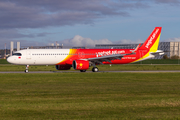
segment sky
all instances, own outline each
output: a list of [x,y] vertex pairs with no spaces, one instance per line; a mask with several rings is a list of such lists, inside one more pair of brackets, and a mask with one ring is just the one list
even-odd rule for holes
[[10,41],[14,41],[15,45],[14,46],[16,49],[16,43],[17,41],[21,43],[21,47],[36,46],[45,46],[57,43],[66,46],[74,46],[72,47],[80,46],[93,47],[97,44],[116,44],[137,43],[141,43],[145,41],[155,27],[162,27],[162,31],[160,40],[161,42],[176,41],[180,41],[180,0],[0,0],[0,49],[4,49],[5,42],[7,44],[7,48],[10,48]]

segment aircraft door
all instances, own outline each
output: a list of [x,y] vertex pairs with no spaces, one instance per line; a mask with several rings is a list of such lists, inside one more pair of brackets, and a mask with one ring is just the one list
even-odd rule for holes
[[26,59],[31,59],[31,51],[28,50],[26,53]]

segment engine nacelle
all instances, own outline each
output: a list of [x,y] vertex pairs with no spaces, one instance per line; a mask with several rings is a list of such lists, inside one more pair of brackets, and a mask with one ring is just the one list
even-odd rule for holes
[[74,60],[72,66],[75,70],[87,70],[89,67],[89,61],[81,60]]
[[57,70],[69,70],[71,67],[71,65],[57,65],[55,66]]

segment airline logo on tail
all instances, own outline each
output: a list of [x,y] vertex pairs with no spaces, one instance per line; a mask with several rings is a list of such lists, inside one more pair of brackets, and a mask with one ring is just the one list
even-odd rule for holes
[[160,39],[161,31],[162,27],[155,27],[155,28],[148,38],[147,39],[143,44],[143,45],[138,48],[139,52],[136,52],[136,54],[139,54],[140,58],[132,62],[134,62],[141,61],[147,59],[149,59],[155,57],[155,55],[160,55],[164,54],[163,51],[158,50],[159,41]]
[[157,36],[156,35],[159,31],[159,29],[156,29],[156,30],[150,38],[147,43],[145,47],[148,48],[149,48],[149,47],[152,43],[153,39]]

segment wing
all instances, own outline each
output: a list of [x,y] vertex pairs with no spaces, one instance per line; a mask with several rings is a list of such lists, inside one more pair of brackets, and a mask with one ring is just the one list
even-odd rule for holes
[[130,55],[135,53],[130,53],[128,54],[118,54],[103,56],[99,57],[89,58],[87,60],[95,64],[103,64],[103,62],[108,62],[112,63],[111,60],[116,60],[117,59],[121,60],[121,58],[127,55]]
[[91,58],[85,59],[82,60],[86,60],[90,61],[91,65],[99,64],[103,64],[103,62],[107,62],[112,63],[111,60],[118,60],[116,59],[121,60],[122,58],[123,57],[127,55],[137,54],[136,53],[137,50],[141,44],[140,44],[136,47],[137,48],[133,50],[129,53],[125,54],[115,54],[104,56]]
[[161,50],[157,50],[156,52],[150,52],[150,54],[156,56],[163,55],[165,53]]
[[135,48],[137,49],[132,50],[131,53],[123,54],[116,54],[104,56],[91,58],[86,59],[91,62],[93,64],[103,64],[103,62],[107,62],[112,63],[111,60],[118,60],[116,59],[121,60],[122,58],[123,57],[127,55],[137,54],[136,53],[137,50],[141,44],[140,44]]

